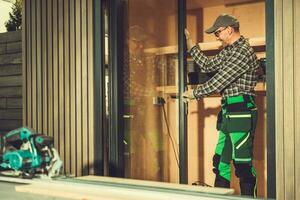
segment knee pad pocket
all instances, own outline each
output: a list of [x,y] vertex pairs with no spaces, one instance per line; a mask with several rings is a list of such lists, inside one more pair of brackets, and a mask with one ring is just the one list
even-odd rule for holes
[[252,178],[255,176],[252,173],[252,165],[248,163],[236,163],[234,162],[235,169],[235,173],[238,178]]

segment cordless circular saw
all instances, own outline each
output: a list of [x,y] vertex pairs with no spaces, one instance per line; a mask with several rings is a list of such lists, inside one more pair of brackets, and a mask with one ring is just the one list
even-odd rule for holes
[[25,127],[24,127],[10,131],[2,136],[0,142],[0,166],[2,175],[19,176],[26,178],[32,178],[38,175],[45,175],[51,178],[59,175],[62,168],[62,162],[57,151],[53,146],[53,138],[42,134],[38,134],[31,130]]

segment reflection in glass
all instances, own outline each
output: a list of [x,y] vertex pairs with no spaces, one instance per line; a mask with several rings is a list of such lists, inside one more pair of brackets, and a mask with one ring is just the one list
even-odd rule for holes
[[177,163],[178,158],[178,126],[177,99],[171,98],[171,96],[159,90],[159,86],[175,86],[177,83],[176,73],[177,67],[177,55],[158,55],[155,53],[148,53],[147,50],[177,44],[177,0],[166,0],[162,1],[156,0],[147,1],[135,0],[127,0],[127,15],[124,19],[126,36],[127,40],[125,44],[124,52],[125,56],[123,70],[124,68],[124,118],[125,126],[124,130],[125,136],[125,150],[124,154],[125,158],[125,177],[129,178],[171,182],[178,182],[178,173],[179,171]]

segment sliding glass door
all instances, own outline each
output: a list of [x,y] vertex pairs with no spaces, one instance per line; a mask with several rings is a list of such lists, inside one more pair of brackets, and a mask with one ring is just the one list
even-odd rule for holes
[[177,25],[177,0],[127,0],[123,6],[124,12],[123,19],[124,43],[122,51],[123,53],[123,77],[121,81],[123,88],[123,104],[124,112],[123,116],[124,126],[124,172],[126,178],[172,182],[179,182],[178,110],[178,103],[177,92],[178,76],[177,71],[178,67],[177,44],[178,40]]

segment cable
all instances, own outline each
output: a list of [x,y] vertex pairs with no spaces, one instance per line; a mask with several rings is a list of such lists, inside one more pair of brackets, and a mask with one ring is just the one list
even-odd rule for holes
[[167,129],[167,132],[170,139],[171,140],[174,153],[175,158],[179,169],[180,169],[179,161],[178,156],[179,152],[178,154],[178,151],[176,151],[174,141],[171,135],[169,125],[167,118],[164,104],[165,102],[162,104],[163,109],[164,117]]
[[[164,117],[167,129],[167,132],[170,139],[172,143],[172,148],[174,152],[174,154],[176,161],[177,164],[179,169],[180,169],[179,161],[178,157],[179,151],[176,147],[175,143],[172,136],[171,135],[169,125],[167,118],[167,116],[165,108],[165,103],[166,103],[164,99],[161,96],[161,102],[160,102],[163,108]],[[191,184],[193,185],[209,187],[213,187],[210,185],[205,183],[205,182],[200,181],[196,181]]]

